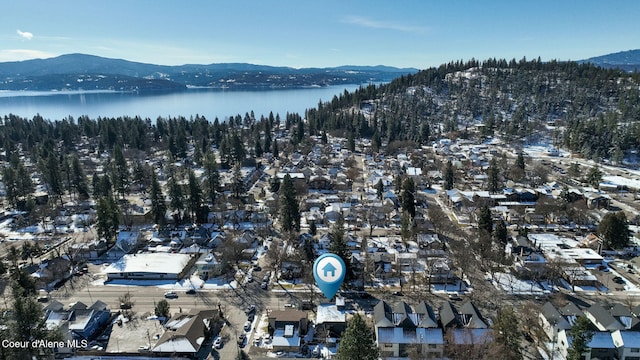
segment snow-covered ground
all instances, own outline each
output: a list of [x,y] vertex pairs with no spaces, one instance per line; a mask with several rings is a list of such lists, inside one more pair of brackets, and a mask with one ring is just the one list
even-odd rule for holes
[[514,275],[506,273],[495,273],[493,276],[486,274],[487,280],[491,282],[497,289],[502,290],[513,295],[541,295],[548,294],[551,290],[545,289],[535,281],[527,281],[518,279]]

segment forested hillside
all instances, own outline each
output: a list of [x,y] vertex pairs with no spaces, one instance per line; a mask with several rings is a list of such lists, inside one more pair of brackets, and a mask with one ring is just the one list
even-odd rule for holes
[[[637,150],[640,140],[640,104],[639,77],[637,73],[629,74],[619,70],[600,68],[592,65],[567,62],[516,61],[492,60],[482,61],[454,62],[399,78],[386,85],[363,88],[351,94],[346,93],[309,111],[307,115],[311,132],[323,130],[344,132],[354,137],[372,137],[374,146],[400,141],[408,141],[423,145],[437,134],[448,134],[454,136],[467,136],[471,127],[478,127],[484,135],[498,135],[509,141],[534,141],[544,134],[552,137],[554,142],[588,158],[609,159],[620,162],[625,152]],[[358,108],[365,111],[353,111]]]

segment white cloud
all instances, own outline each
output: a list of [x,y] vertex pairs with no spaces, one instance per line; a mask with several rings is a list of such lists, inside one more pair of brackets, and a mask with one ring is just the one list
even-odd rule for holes
[[55,54],[37,50],[23,49],[9,49],[5,50],[0,50],[0,62],[14,61],[18,61],[34,59],[39,58],[48,58],[56,56]]
[[423,33],[427,31],[426,27],[417,26],[413,26],[405,24],[377,20],[359,16],[348,16],[343,19],[344,23],[355,25],[368,28],[381,29],[392,30],[397,31],[419,33]]
[[30,40],[35,36],[31,33],[29,32],[24,32],[18,29],[17,31],[16,29],[17,34],[24,39],[29,40]]

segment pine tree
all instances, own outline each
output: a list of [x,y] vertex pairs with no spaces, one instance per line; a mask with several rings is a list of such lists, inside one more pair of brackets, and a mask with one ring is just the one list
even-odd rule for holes
[[487,190],[491,193],[496,193],[500,188],[499,170],[496,159],[495,157],[491,159],[490,164],[487,170],[488,179],[487,186]]
[[382,200],[384,191],[384,187],[383,183],[381,179],[379,179],[375,186],[376,194],[378,199],[381,200]]
[[85,199],[89,197],[89,189],[86,177],[83,170],[78,157],[74,155],[71,159],[71,169],[72,185],[73,187],[81,198]]
[[189,170],[188,181],[189,196],[188,201],[188,205],[190,213],[191,213],[192,219],[196,219],[199,211],[202,205],[202,192],[200,184],[193,170]]
[[444,175],[444,188],[445,190],[449,190],[453,189],[455,181],[455,178],[453,166],[451,161],[448,161],[445,168]]
[[96,211],[97,221],[97,230],[99,237],[107,240],[108,242],[114,239],[119,225],[119,209],[115,201],[112,196],[104,196],[98,199]]
[[590,320],[584,316],[579,316],[576,320],[573,326],[568,332],[568,334],[571,339],[571,344],[568,349],[567,360],[579,360],[583,358],[583,354],[589,350],[588,345],[592,338],[594,333],[592,329]]
[[357,312],[349,321],[346,329],[343,333],[341,338],[336,356],[337,360],[351,360],[355,359],[362,360],[377,360],[379,357],[379,350],[373,342],[373,332],[360,315]]
[[240,164],[235,164],[233,171],[233,180],[231,186],[232,193],[234,198],[240,199],[244,193],[246,188],[241,172]]
[[128,166],[121,147],[117,144],[114,148],[113,161],[112,167],[113,171],[112,181],[117,192],[123,197],[129,190],[129,171]]
[[499,356],[500,359],[511,360],[518,360],[522,359],[521,344],[522,337],[519,327],[519,316],[517,315],[512,307],[502,307],[499,311],[494,327],[496,337],[493,346],[494,353]]
[[164,225],[165,221],[165,216],[167,208],[161,187],[154,170],[151,173],[151,188],[150,192],[151,204],[151,210],[155,223],[160,225]]
[[205,192],[208,199],[212,206],[216,204],[217,195],[220,190],[220,176],[218,170],[218,166],[213,152],[209,151],[205,155],[204,163],[205,187]]
[[624,212],[620,211],[615,213],[609,212],[603,217],[598,226],[597,233],[603,238],[605,247],[611,249],[621,249],[628,246],[630,239],[631,233],[630,233],[628,221]]
[[490,210],[488,206],[484,206],[478,210],[477,219],[478,230],[487,234],[491,234],[493,230],[493,225],[492,216]]
[[416,214],[415,203],[415,186],[414,182],[412,178],[409,177],[404,180],[403,184],[401,196],[402,210],[406,212],[410,216],[410,220],[414,219]]
[[184,196],[182,188],[175,178],[175,174],[169,178],[168,185],[169,197],[171,198],[170,203],[170,207],[177,216],[178,218],[178,222],[181,222],[181,214],[184,209]]
[[299,231],[300,227],[300,217],[299,206],[296,197],[296,192],[293,183],[293,181],[289,174],[286,174],[279,188],[279,199],[280,205],[279,210],[281,226],[284,231]]
[[524,156],[522,152],[519,152],[516,159],[515,164],[516,166],[522,170],[525,170],[525,161]]

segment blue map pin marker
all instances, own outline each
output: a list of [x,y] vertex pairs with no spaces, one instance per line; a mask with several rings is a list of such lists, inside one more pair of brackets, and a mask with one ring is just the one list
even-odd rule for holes
[[326,253],[317,258],[314,263],[313,274],[317,285],[327,299],[331,299],[336,294],[344,279],[346,271],[346,267],[344,261],[337,255],[329,253]]

